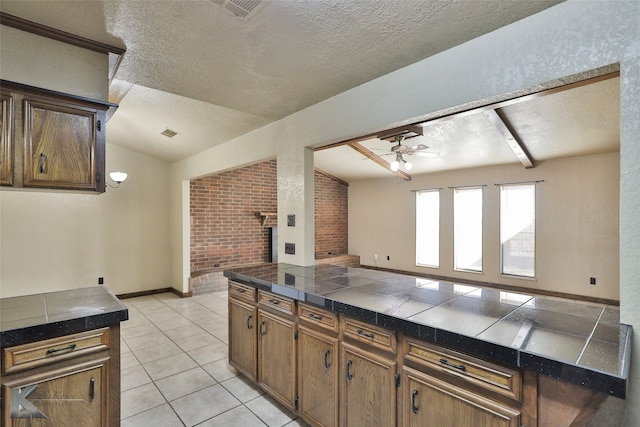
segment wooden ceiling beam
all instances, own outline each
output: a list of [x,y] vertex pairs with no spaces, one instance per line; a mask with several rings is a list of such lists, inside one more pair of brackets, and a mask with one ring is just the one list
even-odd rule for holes
[[347,144],[348,146],[362,154],[376,163],[393,173],[397,176],[407,181],[411,181],[411,176],[405,172],[400,170],[393,171],[389,162],[384,159],[383,158],[357,142],[351,142]]
[[525,168],[533,168],[534,164],[533,160],[529,154],[524,144],[511,125],[508,120],[500,110],[490,110],[483,112],[495,126],[505,140],[508,145]]

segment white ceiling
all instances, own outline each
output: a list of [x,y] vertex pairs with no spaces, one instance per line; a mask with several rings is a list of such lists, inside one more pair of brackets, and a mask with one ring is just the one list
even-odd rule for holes
[[[83,1],[37,0],[23,1],[1,0],[0,11],[127,50],[112,85],[113,93],[127,93],[107,126],[107,141],[169,162],[184,158],[221,143],[368,81],[543,10],[560,1],[482,0],[450,1],[426,0],[267,0],[247,19],[239,19],[219,5],[223,0],[178,1],[170,0],[87,0]],[[411,159],[416,166],[411,173],[475,166],[479,160],[501,163],[518,161],[484,117],[470,115],[426,126],[424,141],[438,157]],[[530,151],[534,158],[566,155],[544,131],[551,121],[562,127],[573,120],[565,107],[558,103],[554,110],[541,104],[534,118],[523,104],[508,111],[509,119],[517,122],[525,140],[533,141]],[[388,171],[346,146],[315,153],[318,167],[346,180],[389,175]],[[615,138],[610,131],[592,130],[603,134],[589,150],[596,152],[610,149],[600,145],[603,138]],[[179,134],[170,139],[160,134],[168,128]],[[603,105],[601,94],[597,98],[578,101]],[[392,144],[378,141],[379,149],[387,148]],[[583,123],[592,124],[593,117],[588,114]],[[615,93],[606,100],[615,102]],[[364,144],[373,148],[374,141]]]

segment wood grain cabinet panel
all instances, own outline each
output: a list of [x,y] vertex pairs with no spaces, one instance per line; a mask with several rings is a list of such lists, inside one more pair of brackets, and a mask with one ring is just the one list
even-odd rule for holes
[[345,427],[350,426],[396,426],[396,388],[395,384],[396,362],[347,343],[342,343],[341,351],[342,380],[340,405],[341,425]]
[[229,300],[229,363],[249,378],[255,381],[257,378],[257,310],[256,306],[231,297]]
[[258,313],[258,384],[277,400],[291,410],[295,412],[296,382],[296,362],[295,325],[294,321],[277,314],[272,313],[259,308]]
[[338,342],[337,338],[300,325],[298,344],[298,370],[299,374],[298,389],[299,412],[312,426],[336,427],[338,423],[339,392],[338,387]]
[[496,402],[490,400],[461,388],[456,387],[446,382],[405,366],[403,370],[402,387],[402,410],[403,426],[408,427],[450,426],[463,427],[520,427],[520,415],[518,411]]
[[13,156],[12,144],[13,112],[13,97],[9,94],[4,92],[0,94],[0,185],[9,186],[13,185],[13,168],[12,164]]

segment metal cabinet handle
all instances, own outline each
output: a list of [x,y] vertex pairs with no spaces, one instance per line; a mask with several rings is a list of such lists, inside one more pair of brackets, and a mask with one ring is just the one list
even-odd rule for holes
[[39,159],[39,169],[40,173],[45,174],[46,172],[46,156],[42,153],[41,152]]
[[46,353],[48,355],[54,354],[62,351],[73,350],[75,349],[77,345],[75,344],[69,344],[68,346],[61,348],[56,348],[48,349]]
[[418,395],[418,391],[417,390],[413,390],[412,392],[411,409],[414,414],[418,413],[418,408],[415,403],[416,397]]
[[466,369],[465,365],[460,364],[460,365],[453,364],[447,361],[449,360],[442,358],[440,360],[441,365],[442,364],[462,371],[466,371]]
[[359,335],[372,339],[374,338],[374,334],[372,333],[365,333],[362,329],[358,329],[357,332]]
[[352,361],[350,359],[347,363],[346,367],[347,375],[347,379],[350,380],[354,377],[353,376],[350,371],[352,365]]
[[269,302],[275,305],[277,305],[281,302],[280,301],[272,299],[270,299]]
[[92,377],[90,381],[90,386],[89,395],[90,401],[93,401],[95,396],[95,378]]
[[329,361],[330,353],[331,355],[330,350],[326,350],[325,353],[324,358],[324,362],[325,368],[329,369],[331,366],[330,362]]
[[313,319],[316,320],[320,321],[322,320],[322,316],[314,314],[315,313],[310,313],[308,316]]
[[261,321],[260,324],[259,332],[261,336],[263,336],[267,333],[264,331],[265,321]]
[[252,329],[252,317],[254,316],[250,315],[249,315],[247,319],[247,329]]
[[236,289],[238,293],[242,294],[246,292],[246,289],[240,288],[238,288]]

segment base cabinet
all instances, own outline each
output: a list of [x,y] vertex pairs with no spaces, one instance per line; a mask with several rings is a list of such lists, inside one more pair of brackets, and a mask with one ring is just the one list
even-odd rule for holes
[[229,298],[229,361],[232,366],[249,378],[255,381],[257,378],[257,337],[256,332],[257,314],[257,310],[256,306],[233,298]]
[[441,427],[445,426],[468,427],[520,427],[520,412],[464,389],[456,387],[441,380],[405,366],[403,370],[402,385],[402,412],[403,426],[418,427]]
[[379,356],[373,353],[344,342],[341,348],[341,365],[343,369],[340,409],[342,426],[396,426],[396,388],[395,384],[396,362]]
[[106,399],[108,395],[108,359],[88,366],[77,365],[60,371],[54,371],[45,376],[30,376],[3,385],[3,394],[6,400],[4,406],[5,419],[3,425],[10,427],[72,427],[76,426],[97,427],[105,427],[109,426]]
[[338,406],[339,402],[338,381],[338,339],[303,326],[299,330],[298,373],[299,371],[298,390],[299,414],[314,426],[338,427]]
[[295,378],[296,359],[294,322],[279,315],[258,309],[258,384],[277,400],[291,410],[295,412],[295,399],[296,395]]

